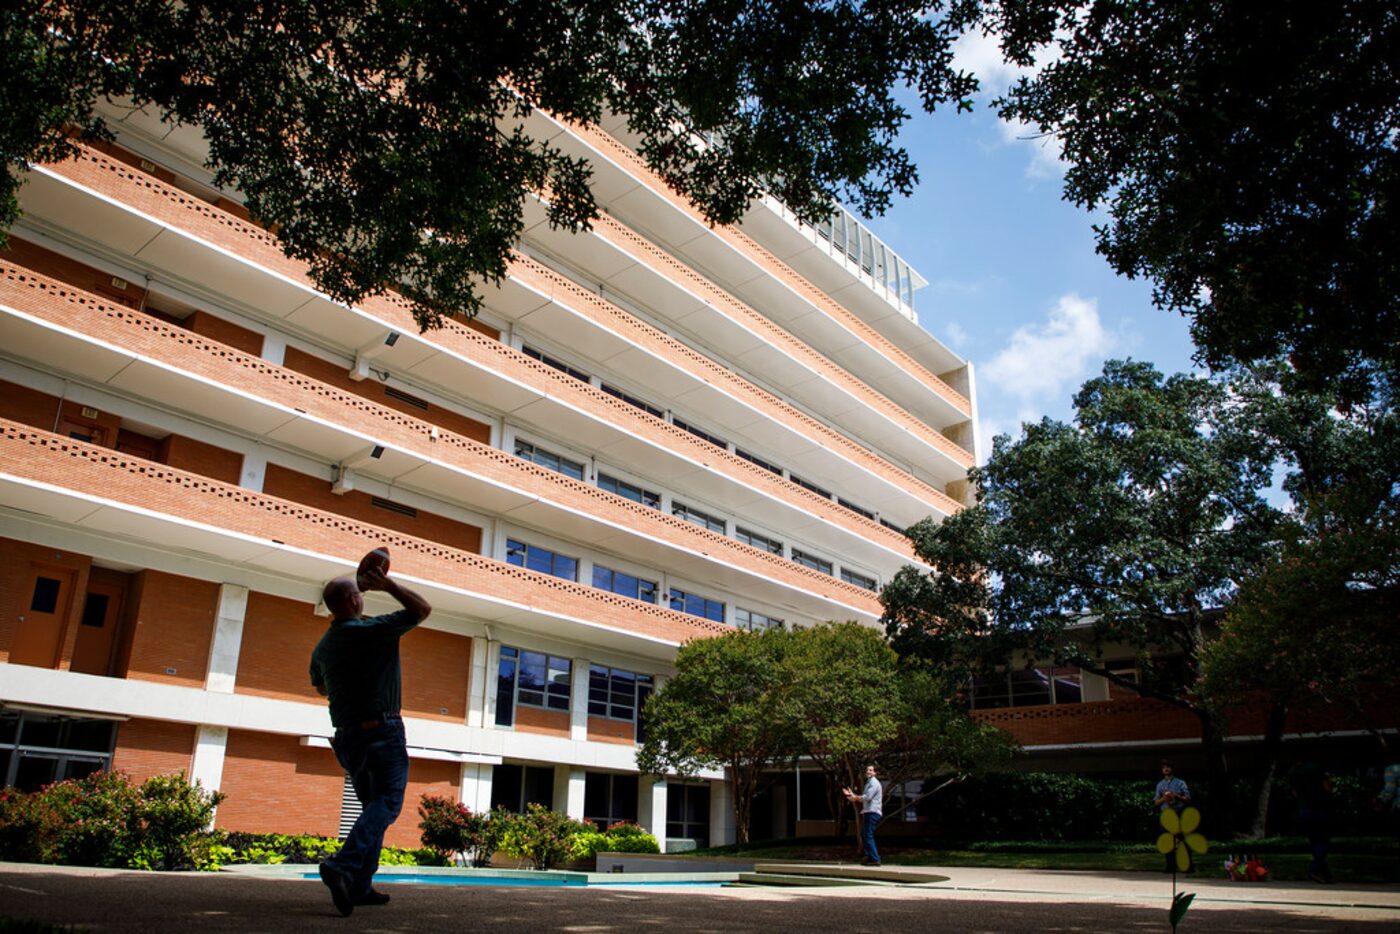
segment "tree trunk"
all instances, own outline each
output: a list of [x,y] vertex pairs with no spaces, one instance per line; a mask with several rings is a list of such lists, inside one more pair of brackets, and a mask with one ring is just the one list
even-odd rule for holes
[[732,764],[730,768],[731,782],[732,810],[735,822],[736,843],[746,845],[749,841],[749,821],[756,782],[746,776],[741,777],[741,770]]
[[1267,722],[1263,745],[1264,767],[1256,800],[1255,814],[1249,835],[1253,839],[1262,839],[1267,833],[1267,818],[1273,781],[1277,768],[1287,713],[1287,706],[1280,702],[1272,705]]
[[1206,783],[1210,812],[1205,814],[1211,828],[1210,832],[1219,833],[1229,831],[1228,823],[1230,812],[1230,794],[1223,736],[1217,719],[1212,712],[1199,707],[1196,712],[1201,724],[1203,750],[1207,761]]

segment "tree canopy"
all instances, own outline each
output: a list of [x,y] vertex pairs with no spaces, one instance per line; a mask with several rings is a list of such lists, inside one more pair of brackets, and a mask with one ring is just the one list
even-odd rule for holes
[[1353,396],[1378,376],[1393,381],[1400,377],[1400,74],[1400,12],[1390,0],[1343,0],[1322,4],[1293,0],[1263,5],[1239,0],[1152,0],[1136,3],[1102,3],[1085,0],[991,1],[984,5],[982,27],[998,35],[1007,59],[1027,66],[1038,59],[1044,66],[999,101],[1002,115],[1028,123],[1061,142],[1066,161],[1065,198],[1109,217],[1097,230],[1099,250],[1120,274],[1150,277],[1159,306],[1188,314],[1200,356],[1212,366],[1263,361],[1284,354],[1314,384],[1334,383]]
[[17,0],[0,10],[0,230],[14,222],[21,169],[71,154],[70,130],[101,135],[100,99],[151,109],[167,120],[203,126],[216,184],[241,190],[253,215],[274,229],[287,254],[308,262],[318,287],[346,303],[394,287],[414,301],[421,324],[480,307],[480,282],[500,279],[522,227],[522,196],[545,192],[552,225],[579,230],[596,215],[588,164],[527,130],[522,119],[537,107],[568,121],[593,125],[607,112],[622,115],[641,157],[715,223],[734,222],[761,191],[772,192],[808,220],[825,217],[835,196],[873,212],[910,190],[918,175],[894,136],[907,113],[894,99],[895,86],[913,85],[927,108],[950,102],[965,106],[975,84],[950,66],[951,28],[909,0],[805,0],[777,5],[746,0],[527,0],[521,3],[464,3],[439,0],[95,0]]
[[[939,524],[927,519],[909,530],[916,552],[936,573],[905,567],[882,592],[885,623],[897,651],[943,666],[996,666],[1044,659],[1081,668],[1122,686],[1189,710],[1198,716],[1217,771],[1221,768],[1218,731],[1213,712],[1192,694],[1209,628],[1273,545],[1280,512],[1262,496],[1271,482],[1271,452],[1242,427],[1231,393],[1218,381],[1183,374],[1165,378],[1147,363],[1112,361],[1076,395],[1074,424],[1047,419],[1025,426],[1022,438],[997,437],[987,466],[973,470],[979,502]],[[1139,662],[1137,680],[1107,666],[1104,648],[1133,652]]]

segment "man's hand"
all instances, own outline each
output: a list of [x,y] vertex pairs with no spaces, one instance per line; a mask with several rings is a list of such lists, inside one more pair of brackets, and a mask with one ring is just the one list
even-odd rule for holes
[[388,591],[390,581],[382,566],[375,565],[368,568],[356,575],[357,585],[362,592],[375,591]]

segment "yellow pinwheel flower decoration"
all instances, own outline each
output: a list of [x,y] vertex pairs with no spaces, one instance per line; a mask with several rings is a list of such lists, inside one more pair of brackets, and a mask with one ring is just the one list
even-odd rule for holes
[[1175,860],[1178,870],[1185,872],[1191,863],[1189,853],[1204,854],[1208,849],[1208,842],[1203,835],[1195,832],[1200,823],[1201,817],[1200,813],[1195,807],[1188,807],[1179,813],[1169,808],[1160,812],[1160,824],[1166,832],[1160,835],[1157,841],[1157,849],[1164,855],[1175,851]]

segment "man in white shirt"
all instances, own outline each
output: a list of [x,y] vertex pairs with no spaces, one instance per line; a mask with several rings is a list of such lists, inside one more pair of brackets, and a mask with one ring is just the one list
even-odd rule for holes
[[860,823],[865,856],[862,865],[873,866],[880,866],[880,859],[874,839],[875,829],[882,817],[882,808],[883,788],[876,776],[876,769],[874,765],[868,765],[866,769],[866,782],[862,792],[858,794],[849,787],[843,789],[844,796],[853,803],[860,802],[861,806]]

